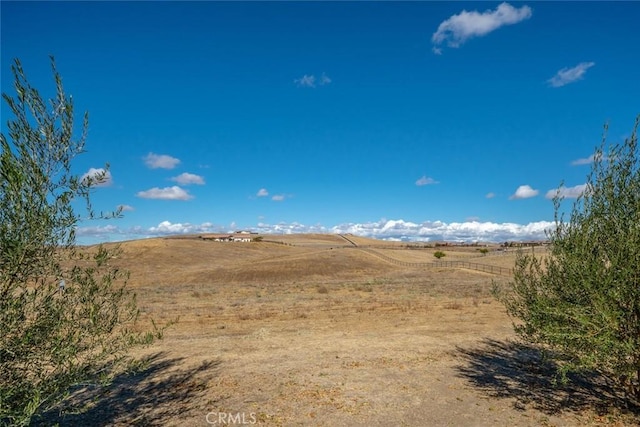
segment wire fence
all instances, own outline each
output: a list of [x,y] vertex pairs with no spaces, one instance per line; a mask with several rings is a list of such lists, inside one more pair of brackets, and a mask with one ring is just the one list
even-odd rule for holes
[[391,263],[396,265],[417,268],[461,268],[484,272],[492,274],[500,275],[509,277],[513,275],[513,270],[509,268],[465,261],[438,261],[418,263],[401,261],[387,256],[374,250],[360,247],[360,249]]
[[485,272],[498,275],[509,276],[513,275],[513,269],[503,267],[477,263],[473,263],[465,261],[437,261],[430,264],[439,267],[462,268]]

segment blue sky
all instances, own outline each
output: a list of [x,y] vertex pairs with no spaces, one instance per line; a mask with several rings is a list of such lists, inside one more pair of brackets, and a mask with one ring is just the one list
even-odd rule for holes
[[[10,63],[20,57],[30,82],[48,95],[53,87],[47,55],[52,53],[78,111],[90,111],[87,152],[76,159],[75,172],[80,176],[110,164],[110,180],[94,192],[94,208],[105,212],[124,205],[124,219],[82,222],[78,231],[80,242],[123,240],[176,233],[224,232],[243,229],[267,233],[313,232],[346,233],[400,240],[514,240],[541,238],[553,219],[553,205],[546,195],[565,181],[568,198],[578,194],[589,171],[589,157],[600,142],[605,121],[609,123],[609,142],[623,142],[639,110],[640,2],[161,2],[1,2],[1,90],[13,95]],[[10,117],[2,103],[2,132]]]

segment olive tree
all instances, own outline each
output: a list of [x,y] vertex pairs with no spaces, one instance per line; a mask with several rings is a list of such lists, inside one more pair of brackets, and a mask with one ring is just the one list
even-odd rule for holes
[[595,151],[590,173],[581,196],[574,203],[566,221],[561,211],[562,195],[560,190],[554,199],[555,227],[547,234],[551,244],[549,254],[545,257],[522,253],[517,256],[513,280],[506,288],[496,289],[508,312],[514,319],[515,330],[523,339],[549,349],[557,359],[562,373],[585,370],[598,372],[616,381],[626,393],[630,402],[640,402],[640,160],[637,143],[638,116],[630,136],[623,143],[606,145],[606,131],[601,145]]
[[11,68],[14,78],[15,97],[3,92],[2,96],[13,116],[7,123],[8,133],[0,135],[0,424],[27,425],[34,415],[60,402],[73,384],[105,382],[127,359],[128,350],[133,346],[153,340],[153,333],[140,333],[134,323],[138,317],[135,296],[126,288],[127,272],[118,270],[110,262],[119,249],[105,247],[81,248],[75,244],[75,231],[82,217],[76,212],[78,205],[92,217],[90,197],[93,188],[106,178],[106,167],[101,174],[83,178],[72,173],[72,162],[84,149],[88,125],[88,113],[84,114],[80,132],[74,131],[74,112],[72,98],[66,94],[52,56],[51,63],[56,93],[47,103],[37,90],[29,84],[20,62],[16,59]]

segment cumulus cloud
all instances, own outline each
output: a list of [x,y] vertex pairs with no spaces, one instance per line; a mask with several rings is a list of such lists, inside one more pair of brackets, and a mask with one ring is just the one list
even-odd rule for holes
[[145,191],[141,191],[137,193],[138,197],[149,199],[176,200],[188,200],[194,198],[188,192],[178,186],[174,186],[170,187],[161,188],[155,187]]
[[[593,163],[596,159],[596,158],[595,154],[592,154],[592,155],[586,158],[580,158],[573,161],[571,163],[572,166],[587,165]],[[597,160],[607,161],[610,159],[606,156],[602,155]]]
[[181,223],[172,223],[168,221],[163,221],[156,226],[145,228],[140,226],[136,226],[128,228],[121,228],[114,225],[110,225],[89,227],[78,227],[75,234],[84,241],[109,241],[128,240],[179,234],[215,233],[220,232],[231,232],[228,228],[207,222],[201,224]]
[[[280,202],[292,197],[294,197],[290,194],[275,194],[271,196],[271,200],[273,201]],[[256,197],[260,198],[261,197],[266,197],[270,195],[270,194],[266,188],[262,188],[256,193]]]
[[517,188],[517,189],[515,193],[509,198],[510,200],[523,199],[531,198],[536,196],[539,194],[539,190],[534,189],[528,185],[522,185]]
[[299,87],[309,87],[314,88],[315,86],[315,76],[311,75],[307,75],[305,74],[304,76],[298,79],[294,79],[294,81],[297,85]]
[[180,162],[180,160],[171,156],[167,155],[160,155],[150,152],[147,156],[143,157],[146,166],[152,169],[162,168],[163,169],[172,169],[176,167]]
[[332,81],[332,79],[328,77],[325,73],[322,73],[319,84],[322,85],[330,84]]
[[330,84],[332,81],[325,73],[321,73],[323,74],[317,79],[315,75],[311,74],[311,75],[304,74],[302,78],[294,79],[294,83],[299,87],[303,87],[314,88],[318,86],[322,86]]
[[[261,222],[254,227],[244,228],[249,231],[266,234],[326,233],[345,234],[349,233],[360,236],[393,241],[446,241],[469,242],[479,241],[494,242],[533,240],[541,240],[546,238],[545,232],[553,228],[555,223],[548,221],[541,221],[525,224],[484,222],[472,221],[447,223],[440,221],[428,221],[417,223],[401,220],[391,220],[383,219],[377,222],[355,223],[346,223],[330,227],[319,225],[307,225],[295,222],[289,223],[268,224]],[[112,225],[96,227],[79,227],[76,234],[84,240],[104,241],[109,240],[127,240],[137,238],[162,236],[176,234],[218,233],[231,231],[226,227],[206,222],[201,224],[177,223],[163,221],[156,226],[145,228],[139,226],[123,229]]]
[[115,225],[111,224],[110,225],[87,227],[78,227],[76,230],[76,236],[79,238],[81,245],[83,240],[91,240],[99,242],[118,240],[126,240],[135,238],[134,235],[125,232]]
[[131,206],[126,204],[120,204],[122,205],[118,205],[117,208],[118,209],[124,212],[125,211],[132,211],[136,210]]
[[175,177],[171,178],[172,181],[176,182],[181,185],[191,185],[189,184],[204,185],[205,183],[204,178],[201,176],[185,172]]
[[587,187],[586,183],[585,184],[577,185],[573,187],[567,187],[563,186],[559,188],[550,190],[546,193],[545,197],[548,199],[553,199],[558,193],[561,198],[570,198],[574,199],[578,197],[583,194]]
[[206,222],[202,224],[196,225],[188,223],[172,223],[169,221],[163,221],[157,226],[148,228],[148,230],[151,235],[183,234],[189,234],[203,232],[207,232],[211,231],[213,227],[213,223]]
[[111,185],[113,181],[112,176],[110,172],[102,168],[90,168],[86,173],[82,175],[81,180],[85,185],[90,183],[92,187],[106,187]]
[[380,220],[382,221],[359,224],[345,224],[331,228],[333,232],[344,233],[351,233],[362,236],[399,241],[437,241],[441,240],[450,241],[481,241],[498,242],[510,240],[522,240],[545,239],[545,230],[553,226],[553,222],[543,221],[530,223],[525,225],[510,223],[500,223],[469,221],[460,223],[447,223],[440,221],[428,221],[420,223],[416,223],[399,220]]
[[571,164],[572,166],[585,165],[593,163],[595,157],[593,156],[595,155],[592,155],[586,158],[580,158],[572,161]]
[[494,198],[496,195],[494,194],[496,193],[490,192],[485,195],[485,198],[490,199]]
[[506,25],[512,25],[528,19],[532,16],[532,12],[531,8],[525,5],[519,8],[516,8],[505,2],[498,6],[495,10],[487,10],[481,13],[477,11],[468,11],[464,10],[457,15],[453,15],[441,23],[432,37],[433,49],[434,53],[441,54],[442,52],[440,45],[444,43],[453,48],[457,48],[471,38],[483,36]]
[[418,186],[423,186],[427,185],[438,184],[439,182],[430,177],[428,177],[425,175],[416,181],[415,184]]
[[593,62],[583,62],[572,68],[564,68],[560,70],[551,78],[547,81],[551,87],[561,87],[568,84],[575,82],[582,79],[589,68],[596,64]]

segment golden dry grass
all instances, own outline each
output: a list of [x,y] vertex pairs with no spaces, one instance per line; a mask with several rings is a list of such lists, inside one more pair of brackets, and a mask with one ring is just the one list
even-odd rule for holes
[[[490,293],[493,280],[508,280],[490,274],[450,268],[412,268],[388,262],[336,235],[265,236],[265,242],[223,243],[194,239],[151,239],[124,243],[118,265],[131,271],[130,287],[137,293],[144,325],[152,318],[161,323],[179,317],[180,321],[166,332],[165,338],[137,355],[150,357],[148,367],[136,376],[120,378],[98,405],[85,396],[77,398],[87,406],[82,414],[65,416],[61,425],[144,425],[207,426],[207,414],[242,414],[262,425],[481,425],[599,425],[603,420],[582,397],[580,411],[568,405],[545,403],[568,401],[571,394],[532,384],[524,366],[513,370],[510,379],[498,376],[506,367],[517,366],[523,353],[509,341],[514,338],[509,318]],[[402,262],[432,262],[434,249],[408,249],[401,245],[348,236],[350,240]],[[437,248],[447,253],[447,259],[465,259],[511,267],[515,254],[479,256],[474,248]]]

